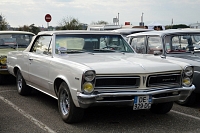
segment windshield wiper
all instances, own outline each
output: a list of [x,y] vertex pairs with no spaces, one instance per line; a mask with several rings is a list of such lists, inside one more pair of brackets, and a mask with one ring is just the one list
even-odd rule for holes
[[84,53],[86,51],[82,50],[68,50],[64,53]]
[[107,49],[93,49],[93,51],[108,52],[117,52],[115,50]]

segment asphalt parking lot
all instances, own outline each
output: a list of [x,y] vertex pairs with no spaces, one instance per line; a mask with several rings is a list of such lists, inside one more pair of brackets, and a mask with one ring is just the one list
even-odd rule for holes
[[106,132],[107,133],[129,133],[136,132],[165,133],[181,132],[188,133],[195,133],[200,132],[200,97],[196,103],[193,107],[186,107],[174,104],[173,108],[168,114],[164,115],[159,115],[153,114],[147,110],[143,110],[133,111],[131,107],[96,107],[90,108],[86,110],[84,118],[82,122],[74,124],[68,124],[64,123],[60,117],[57,107],[57,100],[54,99],[42,93],[36,91],[35,90],[31,96],[25,97],[18,95],[16,90],[16,86],[14,84],[10,85],[0,85],[0,113],[1,111],[0,118],[0,132],[5,133],[11,133],[16,132],[25,133],[29,132],[36,133],[41,133],[45,132],[56,133],[54,132],[63,133],[95,133],[97,132],[102,133]]

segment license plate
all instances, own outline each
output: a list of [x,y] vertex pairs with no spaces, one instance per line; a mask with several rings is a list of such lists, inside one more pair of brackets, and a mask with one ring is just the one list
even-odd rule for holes
[[152,96],[150,95],[146,95],[148,96],[135,96],[134,101],[133,110],[148,109],[152,108],[151,107],[152,100]]

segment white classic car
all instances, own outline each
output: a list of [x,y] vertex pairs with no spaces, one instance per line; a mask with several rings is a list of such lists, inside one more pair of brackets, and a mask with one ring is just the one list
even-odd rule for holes
[[154,113],[165,114],[171,110],[174,101],[181,100],[185,100],[195,88],[192,83],[193,71],[193,67],[186,63],[182,62],[175,62],[172,60],[163,59],[149,55],[144,55],[136,54],[129,44],[124,39],[119,33],[98,31],[47,31],[38,33],[38,35],[34,37],[28,48],[24,51],[17,51],[9,52],[7,62],[8,69],[10,73],[16,76],[18,93],[21,95],[27,95],[31,93],[31,89],[36,89],[58,100],[58,105],[59,111],[63,120],[68,123],[79,122],[82,118],[84,114],[84,108],[101,105],[117,105],[132,106],[133,110],[148,109]]
[[7,53],[10,51],[24,50],[30,44],[32,37],[36,34],[30,33],[32,32],[18,31],[0,31],[0,84],[3,84],[10,81],[11,76],[7,70],[6,62],[7,58]]

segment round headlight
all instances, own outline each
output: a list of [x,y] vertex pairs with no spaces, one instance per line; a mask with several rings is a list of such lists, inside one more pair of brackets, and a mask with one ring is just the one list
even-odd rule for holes
[[187,77],[183,78],[182,82],[184,86],[190,86],[192,83],[191,79]]
[[5,65],[7,61],[6,57],[4,57],[0,59],[0,63],[4,65]]
[[193,72],[193,68],[191,66],[187,66],[184,71],[185,75],[188,76],[192,76]]
[[85,75],[85,80],[88,81],[92,81],[95,77],[95,72],[93,71],[87,71],[86,73],[85,71],[84,77]]
[[87,82],[83,84],[83,90],[88,93],[89,93],[93,92],[94,88],[93,84],[89,82]]

